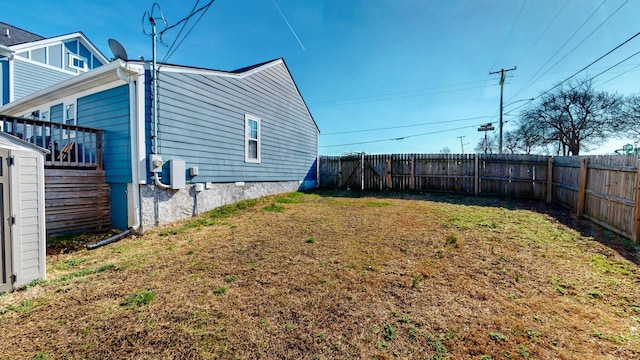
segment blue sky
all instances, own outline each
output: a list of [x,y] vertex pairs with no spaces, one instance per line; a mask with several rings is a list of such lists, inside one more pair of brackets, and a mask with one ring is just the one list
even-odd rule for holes
[[[508,72],[504,90],[505,104],[535,96],[575,73],[637,33],[640,2],[635,0],[315,0],[216,0],[167,62],[176,64],[224,70],[231,70],[280,57],[284,58],[321,131],[320,154],[335,155],[351,152],[382,153],[437,153],[447,146],[453,153],[471,152],[484,135],[476,130],[480,124],[491,122],[497,125],[499,110],[499,76],[488,73],[517,66],[517,70]],[[154,1],[139,0],[49,1],[26,0],[0,2],[0,20],[48,38],[81,30],[106,56],[112,55],[106,41],[113,37],[125,46],[131,58],[151,59],[151,39],[142,33],[142,15],[153,8]],[[639,36],[576,76],[581,79],[605,72],[593,80],[596,89],[624,95],[640,93],[640,55],[615,65],[640,50]],[[197,0],[165,1],[158,2],[169,25],[175,24],[190,13]],[[515,118],[525,101],[505,106],[505,131],[510,129]],[[591,153],[610,153],[632,139],[609,141]],[[169,45],[178,37],[180,26],[165,32],[164,41]],[[167,47],[159,46],[158,56],[161,61],[167,53]],[[195,23],[196,15],[188,24],[182,35]],[[201,0],[198,7],[208,2]]]

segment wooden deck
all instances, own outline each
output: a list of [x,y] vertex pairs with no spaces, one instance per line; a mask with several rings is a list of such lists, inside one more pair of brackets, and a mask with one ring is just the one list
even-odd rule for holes
[[103,130],[71,125],[4,116],[0,114],[0,130],[50,151],[45,157],[45,211],[47,236],[85,230],[105,230],[111,228],[110,209],[110,190],[103,168]]
[[103,142],[103,130],[79,126],[13,117],[0,115],[2,126],[1,130],[14,136],[38,146],[49,150],[50,154],[45,157],[45,168],[76,168],[101,170],[103,166],[102,156]]

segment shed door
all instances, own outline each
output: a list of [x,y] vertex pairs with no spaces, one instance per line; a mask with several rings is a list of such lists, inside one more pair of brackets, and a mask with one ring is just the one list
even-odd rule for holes
[[0,237],[0,293],[7,292],[12,290],[12,266],[11,255],[12,251],[11,247],[12,243],[9,222],[10,215],[9,188],[9,180],[7,159],[9,155],[8,150],[0,149]]

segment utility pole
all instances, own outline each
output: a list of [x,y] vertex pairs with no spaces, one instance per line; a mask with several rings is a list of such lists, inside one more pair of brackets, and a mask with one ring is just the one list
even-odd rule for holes
[[461,149],[463,155],[464,153],[464,146],[462,138],[466,137],[464,136],[460,136],[456,137],[459,138],[461,143]]
[[515,65],[513,68],[507,69],[502,68],[500,71],[493,72],[489,72],[490,75],[495,74],[501,74],[500,83],[500,109],[499,130],[499,154],[502,154],[503,142],[503,89],[505,78],[505,72],[512,71],[516,70],[517,68]]

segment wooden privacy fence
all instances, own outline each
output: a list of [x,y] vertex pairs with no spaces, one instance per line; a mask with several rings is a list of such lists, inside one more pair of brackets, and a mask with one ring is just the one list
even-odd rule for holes
[[55,169],[45,169],[45,207],[46,229],[48,235],[91,229],[96,230],[106,230],[111,228],[110,207],[110,191],[103,170]]
[[364,190],[401,190],[434,191],[466,194],[503,196],[540,199],[556,202],[576,212],[577,216],[586,218],[614,232],[640,243],[640,221],[639,194],[640,180],[638,157],[616,155],[608,156],[553,157],[540,155],[480,154],[396,154],[374,155],[359,154],[346,156],[320,156],[318,163],[318,183],[320,188]]

